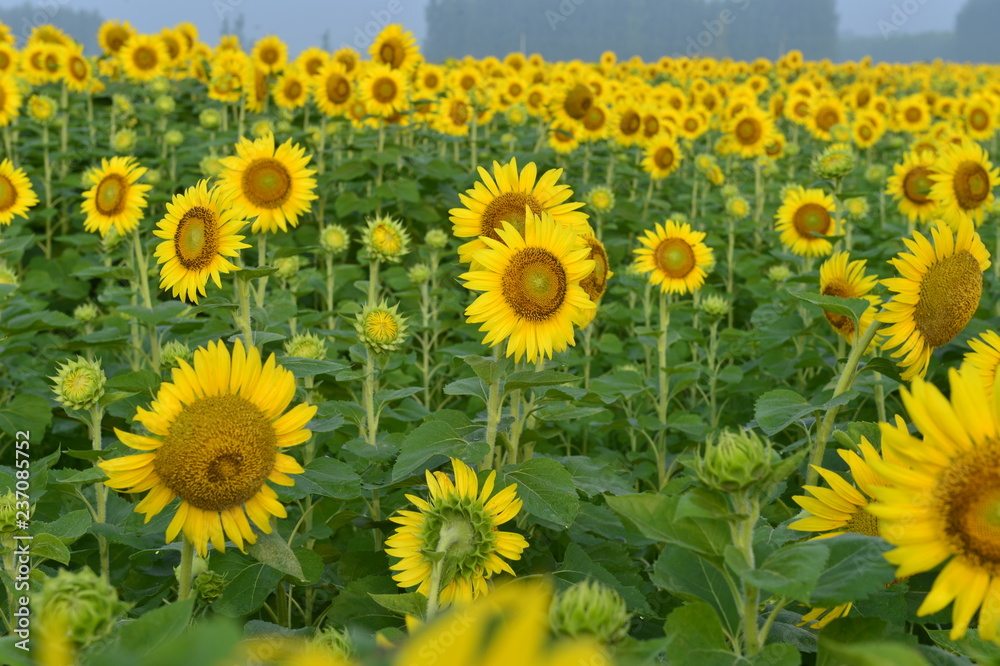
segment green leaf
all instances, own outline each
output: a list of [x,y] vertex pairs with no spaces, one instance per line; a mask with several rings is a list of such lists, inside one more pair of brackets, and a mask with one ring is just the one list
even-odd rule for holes
[[464,362],[468,364],[473,370],[478,378],[488,385],[495,383],[499,380],[500,374],[500,365],[494,359],[473,355],[463,357]]
[[[14,635],[0,637],[0,663],[6,664],[10,666],[35,666],[37,662],[32,658],[30,650],[23,650],[16,646],[17,643],[26,640]],[[34,643],[29,638],[27,644]]]
[[586,456],[566,456],[566,457],[553,458],[564,465],[571,475],[574,487],[589,497],[607,493],[615,495],[631,494],[634,490],[631,484],[621,474],[612,470],[609,464]]
[[487,388],[479,378],[464,378],[446,384],[443,391],[446,395],[465,395],[474,396],[480,398],[484,403],[488,402]]
[[853,322],[855,330],[860,330],[859,320],[871,305],[867,300],[855,298],[846,299],[839,297],[806,292],[796,292],[791,294],[800,300],[819,306],[824,310],[831,313],[849,317]]
[[682,599],[692,601],[702,601],[710,604],[730,634],[735,635],[740,626],[739,602],[734,596],[722,569],[711,561],[698,554],[677,546],[667,545],[656,562],[650,580],[658,587]]
[[420,469],[434,466],[427,463],[439,457],[452,457],[474,462],[478,462],[488,453],[489,447],[485,442],[467,442],[449,423],[439,420],[431,420],[422,424],[409,433],[404,439],[393,469],[393,480],[398,481],[408,477]]
[[560,372],[552,370],[545,370],[540,372],[530,371],[523,371],[511,373],[508,377],[504,385],[504,391],[508,393],[514,390],[523,389],[541,386],[549,386],[565,384],[572,381],[578,381],[580,378],[570,373]]
[[313,550],[305,547],[297,547],[293,549],[303,573],[302,582],[306,585],[314,584],[319,581],[323,573],[325,566],[322,557]]
[[360,496],[361,488],[359,475],[342,461],[327,457],[321,457],[313,460],[306,467],[306,473],[296,478],[296,486],[300,486],[306,492],[341,499],[354,499]]
[[369,596],[377,603],[384,608],[400,616],[410,615],[420,619],[424,619],[427,603],[427,599],[424,595],[417,592],[412,593],[390,594],[383,594],[369,593]]
[[103,279],[126,280],[134,280],[135,273],[132,269],[124,266],[107,266],[100,265],[96,266],[86,266],[72,272],[70,276],[85,279]]
[[928,663],[916,647],[916,636],[910,636],[903,640],[912,639],[913,644],[909,645],[899,640],[894,641],[885,636],[885,622],[876,618],[847,617],[836,620],[820,633],[816,666],[928,666]]
[[0,256],[21,252],[33,245],[35,241],[35,236],[31,235],[25,236],[13,236],[4,238],[0,243]]
[[[808,600],[811,593],[824,569],[830,551],[823,545],[817,542],[808,542],[785,545],[770,555],[754,569],[737,571],[742,578],[756,586],[773,593],[801,600]],[[727,564],[731,563],[728,556]]]
[[349,367],[346,363],[335,361],[286,357],[280,362],[282,367],[292,372],[296,378],[301,378],[310,377],[321,374],[334,374]]
[[263,266],[265,267],[251,268],[244,268],[235,272],[236,278],[244,281],[269,276],[277,272],[278,268],[271,266]]
[[517,495],[523,502],[523,509],[530,515],[566,528],[573,522],[579,509],[579,500],[569,472],[558,462],[550,458],[536,457],[523,462],[512,469],[506,467],[503,473],[503,487],[517,482]]
[[334,208],[338,218],[342,218],[357,210],[360,203],[360,199],[354,191],[346,190],[337,197],[334,203]]
[[56,536],[68,545],[85,534],[94,523],[89,510],[82,509],[64,514],[54,521],[49,523],[33,522],[28,532],[34,534],[45,533]]
[[755,418],[759,427],[769,436],[773,435],[783,430],[793,423],[818,411],[825,411],[835,407],[843,406],[859,395],[856,390],[849,390],[837,396],[830,398],[827,402],[820,405],[814,405],[805,400],[801,395],[794,391],[786,389],[775,389],[764,394],[758,399],[755,405]]
[[229,582],[221,598],[212,604],[212,608],[219,614],[231,617],[239,617],[249,614],[261,607],[283,577],[283,573],[262,563],[255,563],[242,570],[233,580]]
[[352,180],[366,176],[370,176],[371,168],[365,161],[357,159],[345,161],[334,169],[330,171],[330,178],[333,180]]
[[67,546],[57,537],[51,534],[43,533],[35,536],[31,541],[30,547],[32,556],[39,559],[49,559],[65,565],[69,564],[71,554]]
[[0,429],[15,438],[18,431],[28,431],[32,436],[28,439],[39,440],[52,420],[52,410],[47,400],[36,395],[25,393],[19,393],[8,403],[0,409]]
[[298,559],[291,548],[277,532],[258,535],[257,541],[247,547],[247,553],[262,563],[285,574],[301,580],[304,575]]
[[809,600],[813,607],[829,607],[862,599],[881,589],[895,579],[895,567],[885,560],[884,553],[892,547],[879,537],[870,537],[859,534],[843,534],[823,541],[822,545],[830,550],[830,556]]
[[739,656],[728,649],[722,625],[714,609],[708,603],[697,601],[681,606],[670,613],[665,623],[664,630],[668,640],[665,651],[669,663],[675,666],[729,666],[738,662]]
[[1000,663],[1000,647],[994,643],[981,639],[976,628],[967,630],[966,634],[962,639],[954,640],[950,638],[950,630],[944,629],[935,630],[929,629],[925,625],[924,630],[934,643],[940,647],[951,652],[968,657],[978,663]]
[[159,375],[149,370],[140,370],[140,371],[118,375],[106,381],[106,389],[116,389],[122,391],[129,391],[135,393],[144,393],[154,396],[161,383],[161,379]]
[[578,582],[591,578],[598,580],[618,592],[626,603],[628,609],[646,613],[652,612],[644,594],[637,588],[629,585],[625,585],[603,566],[596,562],[577,543],[571,543],[567,546],[561,570],[556,574],[562,579],[572,582]]
[[119,638],[121,647],[127,650],[143,653],[153,652],[161,645],[182,635],[190,620],[194,605],[194,598],[183,601],[164,605],[141,616],[135,620],[122,623],[115,633]]
[[888,358],[882,357],[875,357],[860,366],[859,372],[870,371],[877,372],[894,381],[901,384],[906,384],[901,376],[899,368],[895,362]]
[[632,522],[645,536],[658,542],[674,544],[689,550],[707,555],[721,556],[726,545],[730,544],[731,536],[728,523],[724,520],[705,517],[692,518],[682,517],[679,510],[684,504],[681,496],[670,496],[652,493],[616,496],[605,496],[606,502],[615,512]]

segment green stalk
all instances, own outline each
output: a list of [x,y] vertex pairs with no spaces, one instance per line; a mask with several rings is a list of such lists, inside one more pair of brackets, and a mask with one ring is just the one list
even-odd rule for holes
[[[492,469],[495,461],[495,448],[498,426],[502,413],[502,404],[499,379],[489,386],[487,409],[486,443],[488,444],[488,451],[481,465],[481,469]],[[494,360],[497,364],[501,361],[502,345],[498,344],[494,348]]]
[[250,313],[250,287],[247,280],[236,278],[237,293],[239,302],[239,308],[236,314],[236,320],[244,339],[244,345],[248,352],[254,345]]
[[[94,451],[102,451],[101,425],[103,416],[103,407],[96,405],[90,409],[90,432],[92,440],[92,447]],[[106,523],[106,507],[109,488],[99,481],[95,487],[97,503],[96,512],[96,523]],[[106,580],[110,580],[109,552],[107,538],[102,535],[98,535],[99,557],[102,577]]]
[[[666,424],[669,399],[669,376],[667,370],[668,333],[670,320],[669,299],[667,292],[661,290],[659,299],[660,321],[660,334],[657,345],[658,353],[658,377],[659,381],[658,416],[661,424]],[[662,488],[666,479],[665,454],[666,444],[666,432],[664,428],[657,436],[657,448],[656,452],[659,487]]]
[[[268,279],[267,275],[260,277],[256,292],[256,306],[263,309]],[[259,246],[258,267],[264,267],[267,265],[266,244],[266,240],[267,236],[265,232],[262,232],[259,237]]]
[[[144,305],[147,309],[152,310],[153,306],[148,277],[149,272],[147,259],[144,253],[138,227],[133,230],[133,246],[135,254],[136,264],[135,271]],[[151,325],[149,329],[151,349],[151,365],[154,372],[159,372],[160,354],[159,340],[155,325]]]
[[181,560],[178,575],[178,602],[184,601],[191,597],[192,572],[192,568],[194,553],[194,546],[186,536],[182,536],[182,541]]
[[370,260],[370,270],[368,296],[368,305],[373,307],[378,304],[376,299],[379,291],[379,273],[380,263],[378,259],[374,258]]

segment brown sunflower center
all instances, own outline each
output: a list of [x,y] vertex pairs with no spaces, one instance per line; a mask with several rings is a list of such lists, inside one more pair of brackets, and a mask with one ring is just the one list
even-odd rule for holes
[[843,528],[847,532],[861,534],[868,536],[880,536],[877,518],[866,511],[862,508],[858,508],[851,516]]
[[468,108],[466,104],[460,101],[454,101],[449,108],[449,118],[455,126],[461,126],[467,124],[469,121],[470,116]]
[[762,128],[760,122],[754,118],[744,118],[736,125],[735,135],[737,139],[741,144],[749,146],[755,144],[760,140],[762,133]]
[[969,114],[969,123],[972,128],[978,131],[982,131],[989,128],[989,116],[987,112],[980,108],[976,108]]
[[145,46],[140,46],[133,52],[132,59],[133,63],[137,69],[144,71],[152,70],[158,65],[158,57],[155,49]]
[[[857,295],[851,285],[839,279],[833,279],[821,291],[822,295],[836,296],[842,298],[856,298]],[[854,333],[854,324],[850,317],[843,315],[834,313],[824,310],[824,315],[832,327],[847,337]]]
[[285,94],[288,99],[293,101],[298,99],[301,97],[303,90],[303,86],[297,81],[292,81],[285,86]]
[[662,241],[654,251],[653,255],[656,266],[669,277],[673,279],[682,279],[688,276],[696,267],[696,258],[692,246],[685,240],[678,238],[669,238]]
[[930,201],[929,196],[933,183],[930,177],[931,171],[928,167],[922,166],[917,166],[909,171],[905,176],[903,180],[903,191],[906,198],[910,201],[917,204],[926,204]]
[[979,305],[982,292],[983,280],[980,264],[969,251],[964,250],[942,260],[929,268],[921,281],[918,301],[915,307],[914,316],[916,327],[925,339],[927,344],[934,348],[944,345],[960,333],[971,319]]
[[819,109],[815,116],[815,120],[818,127],[825,132],[840,122],[840,115],[838,111],[831,107],[826,106]]
[[659,132],[660,124],[658,118],[654,115],[650,114],[643,117],[642,123],[643,125],[643,132],[646,137],[653,137]]
[[689,132],[694,132],[698,130],[700,126],[699,121],[692,117],[687,117],[684,122],[684,129]]
[[276,159],[266,157],[257,159],[251,162],[244,172],[241,180],[242,192],[251,203],[260,208],[272,209],[278,208],[285,203],[291,193],[291,176],[286,167]]
[[676,157],[673,149],[669,146],[663,146],[656,150],[653,157],[654,164],[658,169],[665,170],[669,169],[674,164]]
[[129,185],[125,178],[118,174],[108,174],[98,185],[94,200],[95,209],[104,216],[113,216],[122,213],[126,205]]
[[350,98],[351,88],[349,81],[343,75],[337,74],[327,78],[325,87],[327,96],[330,101],[336,104],[343,104]]
[[641,122],[641,118],[637,112],[629,110],[622,115],[619,125],[622,134],[626,136],[631,136],[640,130],[642,124]]
[[816,203],[806,203],[796,210],[793,217],[793,223],[799,235],[807,239],[813,239],[815,235],[826,235],[832,224],[832,218],[829,212],[822,206]]
[[1000,442],[990,441],[982,445],[971,448],[954,459],[941,475],[933,492],[933,503],[938,514],[943,520],[945,534],[951,546],[959,553],[980,568],[984,569],[992,575],[1000,575]]
[[567,93],[563,106],[564,110],[569,116],[575,120],[582,119],[594,103],[594,97],[592,89],[588,86],[578,83]]
[[115,27],[110,30],[107,35],[106,41],[109,51],[116,53],[123,47],[129,38],[130,35],[128,31],[119,27]]
[[217,221],[215,213],[209,209],[199,206],[195,206],[185,212],[179,223],[174,235],[174,248],[180,264],[189,270],[200,270],[209,266],[218,251],[219,239]]
[[953,178],[953,185],[956,199],[960,207],[965,210],[975,209],[981,206],[989,196],[991,188],[989,175],[985,168],[977,161],[963,161],[958,167]]
[[275,465],[277,437],[274,428],[259,408],[238,394],[200,398],[183,408],[174,420],[156,455],[154,466],[156,473],[170,490],[196,508],[208,511],[221,511],[243,504],[260,491]]
[[506,192],[501,194],[488,204],[482,214],[480,235],[489,237],[495,240],[501,240],[496,233],[496,229],[502,228],[502,223],[507,222],[514,226],[523,237],[525,230],[525,209],[527,205],[535,215],[540,215],[543,210],[541,203],[533,196],[525,193],[517,192]]
[[857,133],[860,138],[865,141],[870,140],[873,136],[873,130],[868,124],[863,124],[859,126]]
[[86,79],[88,73],[88,69],[85,61],[78,57],[73,57],[70,61],[68,70],[73,78],[78,81]]
[[529,247],[520,250],[513,256],[501,279],[501,291],[506,301],[517,316],[535,322],[546,321],[562,306],[567,292],[567,279],[565,269],[557,257],[548,251],[538,247]]
[[590,251],[588,258],[595,262],[594,270],[579,283],[593,302],[597,303],[606,291],[609,270],[607,254],[602,243],[595,238],[588,236],[587,241]]
[[916,107],[909,107],[905,112],[905,117],[908,122],[913,123],[917,123],[922,119],[923,115],[920,109]]
[[7,177],[0,173],[0,212],[4,212],[13,208],[17,201],[18,197],[18,192],[13,183]]
[[383,104],[391,103],[396,99],[398,91],[398,87],[393,79],[386,77],[379,77],[374,83],[372,87],[372,94],[376,101]]
[[582,124],[590,131],[596,132],[600,130],[604,127],[606,119],[606,112],[598,106],[593,106],[587,111],[582,120]]
[[305,70],[309,76],[314,77],[318,75],[324,64],[323,58],[313,57],[306,61]]
[[279,61],[280,55],[277,48],[269,47],[264,47],[260,53],[260,58],[262,62],[268,65],[273,65]]
[[379,55],[382,62],[394,69],[399,68],[403,63],[405,56],[405,51],[401,45],[392,40],[388,40],[379,47]]
[[56,53],[51,53],[45,55],[44,64],[45,68],[50,72],[54,72],[58,71],[60,67],[60,62],[59,57]]

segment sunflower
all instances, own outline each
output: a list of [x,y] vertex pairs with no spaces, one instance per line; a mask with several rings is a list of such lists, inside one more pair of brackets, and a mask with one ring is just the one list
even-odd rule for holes
[[774,131],[772,124],[764,112],[757,108],[749,106],[730,120],[727,127],[727,132],[732,138],[736,153],[745,158],[752,158],[761,156],[765,154],[767,145]]
[[931,119],[931,113],[926,98],[921,94],[915,94],[898,101],[896,105],[895,125],[898,130],[914,134],[922,133],[930,127]]
[[1000,103],[996,97],[986,94],[978,94],[970,97],[963,106],[962,115],[968,136],[975,141],[986,141],[991,140],[997,129],[997,107]]
[[402,588],[416,587],[417,592],[427,596],[430,591],[434,560],[428,557],[428,553],[442,553],[451,580],[442,580],[439,599],[442,606],[457,603],[467,604],[488,592],[487,580],[495,574],[503,572],[516,575],[506,560],[517,561],[529,543],[518,533],[499,531],[499,527],[514,518],[523,504],[516,494],[517,484],[512,484],[493,495],[496,472],[491,470],[481,488],[475,472],[460,460],[451,458],[455,481],[443,472],[425,472],[429,495],[428,501],[414,495],[405,495],[419,510],[415,511],[402,510],[389,519],[399,525],[385,543],[387,554],[400,560],[389,567],[396,573],[393,577]]
[[798,186],[789,190],[776,216],[776,230],[780,232],[780,240],[794,254],[802,256],[827,256],[832,250],[832,244],[824,237],[836,234],[835,221],[831,213],[835,212],[835,202],[831,196],[818,189],[808,189]]
[[597,141],[605,138],[609,132],[610,111],[606,106],[598,102],[591,106],[581,120],[577,123],[582,139],[590,141]]
[[975,612],[979,611],[978,632],[981,639],[992,641],[1000,640],[1000,610],[995,601],[1000,592],[1000,543],[994,522],[995,510],[1000,494],[1000,416],[996,402],[987,400],[978,371],[968,366],[961,371],[949,370],[951,398],[947,400],[935,386],[918,378],[909,389],[901,388],[900,395],[909,416],[923,438],[912,436],[907,423],[898,416],[895,425],[881,423],[883,451],[894,453],[899,462],[887,460],[871,466],[889,487],[874,487],[873,493],[878,502],[868,507],[868,511],[879,519],[882,537],[897,548],[884,554],[887,560],[898,567],[896,574],[900,578],[927,571],[944,564],[917,612],[919,617],[938,612],[953,602],[951,639],[963,638]]
[[969,340],[969,345],[973,351],[966,354],[964,358],[964,363],[972,367],[979,374],[981,381],[981,388],[989,401],[993,402],[998,367],[1000,367],[1000,335],[993,331],[986,331],[977,338]]
[[569,122],[581,120],[596,100],[595,94],[590,86],[583,82],[570,80],[558,91],[549,104],[555,118]]
[[210,277],[221,288],[220,274],[240,270],[225,257],[237,257],[240,250],[251,246],[241,242],[245,237],[237,234],[246,223],[233,207],[232,199],[218,187],[208,190],[207,181],[203,180],[181,194],[174,195],[172,202],[167,205],[167,213],[153,233],[164,240],[156,249],[155,254],[161,267],[160,289],[171,288],[173,296],[197,303],[198,294],[206,295],[205,287]]
[[[811,540],[831,538],[846,533],[853,533],[879,537],[879,520],[865,510],[874,502],[874,488],[887,485],[872,469],[872,461],[881,461],[879,454],[866,438],[862,436],[860,444],[861,455],[840,448],[837,452],[848,465],[856,487],[835,472],[816,466],[812,466],[831,487],[802,486],[809,495],[794,496],[792,500],[807,512],[806,516],[790,524],[789,529],[810,532],[822,532]],[[803,616],[803,623],[818,629],[823,628],[837,618],[846,616],[852,607],[851,602],[831,608],[815,608]]]
[[643,247],[633,250],[637,257],[635,267],[638,272],[648,274],[652,285],[660,285],[661,291],[669,293],[684,294],[696,291],[704,284],[706,272],[714,263],[713,250],[704,243],[705,233],[693,231],[689,223],[679,224],[672,220],[666,220],[665,224],[656,223],[655,230],[645,230],[645,236],[638,238]]
[[978,226],[983,220],[984,206],[989,205],[994,199],[993,189],[1000,183],[1000,169],[994,169],[985,150],[979,145],[964,138],[959,145],[949,144],[942,146],[942,152],[934,166],[934,172],[929,176],[934,183],[929,196],[940,204],[938,214],[953,228],[957,228],[961,221],[970,220]]
[[[861,317],[859,324],[862,332],[871,324],[881,303],[880,297],[873,295],[869,295],[876,285],[878,280],[877,276],[865,276],[866,260],[849,261],[849,254],[845,252],[835,252],[820,268],[820,287],[822,295],[844,298],[855,298],[867,300],[870,305]],[[848,343],[852,343],[857,332],[850,317],[824,310],[825,317],[836,332],[846,339]]]
[[85,92],[89,90],[92,82],[92,67],[90,61],[83,55],[82,47],[65,49],[63,54],[64,58],[62,69],[63,79],[70,90],[76,92]]
[[266,74],[276,74],[281,72],[287,63],[288,51],[287,47],[281,39],[274,35],[269,35],[262,38],[255,43],[251,54],[254,64]]
[[415,77],[415,86],[422,96],[433,97],[444,91],[445,81],[445,71],[441,66],[428,63],[421,63]]
[[19,110],[22,100],[22,95],[15,79],[11,77],[0,74],[0,128],[9,125],[13,118],[19,116]]
[[692,141],[697,139],[705,133],[709,128],[708,120],[704,114],[700,109],[694,108],[683,111],[678,117],[676,125],[678,133],[684,138]]
[[0,76],[7,75],[12,75],[17,71],[19,60],[19,52],[11,45],[4,43],[0,39]]
[[162,75],[169,60],[167,49],[162,39],[157,35],[136,34],[131,36],[119,52],[119,56],[125,75],[131,79],[142,82],[148,82]]
[[465,311],[469,323],[482,323],[479,330],[488,332],[482,343],[493,346],[508,338],[506,355],[519,361],[523,355],[530,362],[561,352],[574,343],[573,323],[580,326],[588,319],[586,311],[596,307],[579,283],[594,270],[595,262],[587,258],[590,252],[573,228],[559,224],[547,211],[537,215],[525,204],[524,235],[511,223],[504,221],[502,228],[494,229],[499,241],[485,235],[480,239],[488,246],[473,253],[473,259],[480,268],[460,275],[468,289],[483,292]]
[[903,358],[897,362],[905,369],[901,377],[907,381],[925,374],[933,350],[947,343],[960,333],[971,319],[979,305],[983,284],[983,273],[990,265],[989,254],[970,221],[964,220],[955,233],[944,222],[938,221],[932,231],[933,243],[919,232],[914,232],[913,239],[902,239],[911,253],[901,253],[890,261],[902,276],[883,280],[883,284],[897,294],[875,318],[888,326],[882,332],[887,338],[885,348],[900,348],[891,356]]
[[9,158],[4,158],[0,163],[0,225],[10,225],[15,216],[27,218],[27,211],[38,203],[38,199],[25,172],[19,168],[15,169]]
[[313,82],[317,80],[324,67],[331,61],[330,54],[324,50],[316,47],[309,47],[301,52],[294,62],[295,67],[299,69],[303,75]]
[[246,350],[238,339],[231,353],[220,340],[194,351],[193,366],[178,358],[179,368],[173,369],[173,381],[162,384],[149,411],[139,407],[134,418],[153,435],[148,437],[115,429],[122,443],[143,453],[102,461],[98,465],[109,475],[106,486],[129,493],[150,491],[134,510],[145,515],[147,522],[166,508],[175,497],[181,500],[165,533],[168,544],[182,531],[203,558],[207,556],[209,541],[217,551],[224,551],[227,537],[243,552],[245,543],[254,544],[257,537],[249,522],[265,533],[271,533],[271,516],[285,517],[287,513],[267,481],[284,486],[295,485],[290,475],[305,472],[296,460],[280,450],[306,442],[312,434],[304,428],[318,408],[302,402],[286,412],[297,388],[293,373],[276,364],[273,353],[264,363],[256,347]]
[[567,155],[579,148],[581,141],[581,132],[577,130],[575,126],[563,121],[556,121],[549,127],[547,143],[555,152],[561,155]]
[[934,183],[932,179],[935,160],[934,155],[928,152],[911,151],[904,156],[903,161],[893,167],[894,175],[888,178],[886,192],[898,200],[899,210],[912,222],[926,222],[932,219],[938,204],[930,196]]
[[89,232],[99,232],[103,238],[112,227],[116,228],[117,233],[124,236],[139,226],[146,204],[146,192],[153,188],[150,184],[137,184],[138,179],[146,173],[147,169],[138,165],[132,157],[114,157],[109,160],[103,158],[100,168],[90,170],[87,175],[87,179],[93,186],[83,194],[84,200],[81,207],[86,216],[84,227]]
[[459,197],[464,207],[449,210],[454,235],[459,238],[475,238],[459,248],[460,262],[469,263],[474,252],[487,247],[483,237],[499,241],[498,231],[505,222],[512,224],[519,234],[525,234],[526,205],[533,215],[548,213],[560,225],[570,227],[578,234],[589,230],[588,215],[579,210],[585,203],[568,201],[574,194],[567,184],[556,184],[563,173],[562,169],[549,170],[536,181],[537,165],[531,161],[518,173],[516,157],[506,164],[493,163],[493,177],[481,166],[478,170],[481,180]]
[[642,163],[642,168],[648,173],[652,179],[657,180],[665,178],[677,170],[683,157],[677,141],[671,136],[665,134],[650,141],[646,146]]
[[436,106],[431,124],[439,132],[453,136],[467,136],[473,118],[474,110],[467,95],[458,92],[450,91],[445,93]]
[[398,70],[394,70],[384,65],[373,65],[365,68],[359,80],[359,98],[364,102],[369,113],[378,116],[387,117],[405,109],[407,105],[408,84],[405,78]]
[[255,218],[252,228],[253,233],[287,231],[288,225],[297,226],[300,216],[309,210],[309,202],[316,199],[314,172],[306,167],[312,157],[305,155],[305,149],[289,140],[275,148],[273,135],[269,133],[253,141],[243,138],[236,145],[236,155],[223,158],[221,162],[225,168],[221,176],[220,188],[233,198],[234,204],[242,209],[246,217]]
[[326,115],[332,117],[341,115],[352,100],[353,80],[342,63],[331,59],[320,71],[315,80],[315,86],[313,90],[313,97],[319,109]]
[[290,67],[279,77],[272,90],[273,99],[279,108],[293,110],[304,106],[309,96],[310,86],[308,78],[295,67]]
[[332,54],[331,59],[342,64],[348,73],[354,72],[360,61],[360,54],[353,48],[346,46],[339,49]]
[[837,125],[845,124],[846,118],[846,109],[844,104],[838,99],[831,97],[818,97],[809,102],[809,112],[806,118],[806,126],[816,139],[831,140],[830,130]]
[[628,147],[636,144],[641,136],[641,118],[640,109],[637,104],[627,101],[617,102],[613,108],[611,118],[609,122],[613,136],[619,145]]
[[858,148],[868,148],[876,144],[882,137],[887,129],[886,124],[881,116],[871,111],[864,110],[857,113],[854,121],[851,125],[851,130],[852,140]]
[[[596,307],[607,290],[608,280],[615,275],[610,269],[608,256],[604,245],[595,235],[581,235],[583,241],[590,251],[587,257],[595,262],[594,270],[579,283]],[[580,327],[584,328],[596,315],[598,309],[585,311],[586,318]]]
[[419,53],[414,36],[410,31],[405,31],[399,24],[391,24],[384,27],[370,46],[369,51],[373,62],[386,66],[391,69],[406,72],[417,66],[420,59]]

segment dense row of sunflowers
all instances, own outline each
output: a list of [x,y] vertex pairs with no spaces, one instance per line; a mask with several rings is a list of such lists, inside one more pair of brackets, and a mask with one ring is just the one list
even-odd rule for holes
[[[135,650],[145,616],[178,624],[175,638],[195,644],[192,613],[274,621],[228,656],[297,664],[390,663],[636,663],[662,655],[682,665],[711,649],[735,662],[797,664],[809,651],[848,663],[867,649],[901,665],[987,658],[1000,638],[1000,406],[995,389],[1000,351],[989,287],[1000,279],[983,239],[1000,242],[989,222],[1000,177],[984,146],[995,147],[1000,90],[992,67],[807,63],[794,51],[774,63],[684,60],[547,63],[535,55],[427,64],[409,33],[392,24],[362,53],[309,48],[292,60],[282,40],[266,36],[247,53],[234,37],[209,47],[189,23],[148,35],[112,20],[100,30],[97,59],[51,25],[34,29],[23,45],[0,23],[0,226],[0,312],[7,397],[31,383],[24,336],[74,326],[78,336],[51,333],[54,398],[69,417],[48,436],[94,465],[45,458],[60,490],[34,506],[33,537],[47,544],[32,572],[38,664],[99,663],[108,650]],[[64,256],[87,287],[69,318],[55,282],[40,280]],[[0,545],[9,578],[22,503],[13,491],[0,500]],[[556,572],[557,594],[548,582],[497,583],[503,577]],[[56,518],[76,509],[88,526],[68,534]],[[3,608],[8,629],[17,629],[13,590]],[[378,621],[350,610],[363,602],[384,610]],[[391,573],[400,595],[366,579]],[[357,550],[385,567],[379,573],[350,556]],[[159,274],[159,292],[149,285],[151,258]],[[949,398],[930,380],[947,376]],[[456,243],[437,226],[447,215]]]

